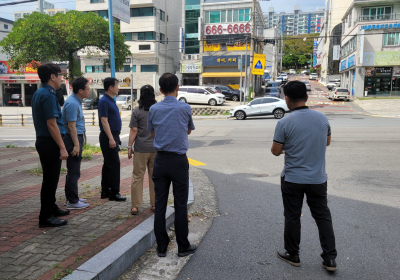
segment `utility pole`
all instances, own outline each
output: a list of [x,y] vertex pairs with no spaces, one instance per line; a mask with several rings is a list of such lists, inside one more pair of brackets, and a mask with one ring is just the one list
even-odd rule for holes
[[[250,54],[250,69],[252,69],[254,61],[253,56],[254,58],[254,49],[255,25],[255,14],[256,16],[255,7],[255,0],[253,0],[252,3],[252,19],[251,34],[250,41],[251,39]],[[250,71],[249,75],[250,77],[250,86],[252,86],[253,87],[253,91],[254,93],[254,89],[253,76]],[[249,99],[247,100],[250,100],[250,92],[249,95]],[[246,46],[246,53],[247,51],[247,44]],[[247,78],[247,74],[246,75],[246,80]],[[247,58],[246,61],[247,63]],[[247,72],[247,68],[246,71]]]
[[109,23],[110,49],[110,63],[111,73],[111,77],[115,77],[115,63],[114,44],[113,23],[112,3],[112,0],[108,0],[108,17]]

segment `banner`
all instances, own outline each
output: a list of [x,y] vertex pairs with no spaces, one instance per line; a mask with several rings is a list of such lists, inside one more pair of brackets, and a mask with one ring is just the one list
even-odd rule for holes
[[112,0],[112,9],[113,17],[114,17],[129,24],[130,22],[130,0]]
[[395,65],[400,65],[400,53],[397,51],[377,51],[379,52],[375,52],[375,64],[373,65],[388,65],[386,66]]
[[182,63],[181,66],[181,73],[201,73],[202,71],[202,63],[200,62],[196,62],[192,63]]
[[180,30],[180,39],[179,43],[180,49],[179,47],[179,52],[182,53],[184,52],[185,40],[184,28],[181,27]]
[[333,60],[336,61],[340,60],[340,45],[334,45],[333,48]]
[[317,64],[317,39],[314,39],[313,50],[313,66],[314,68]]
[[[0,61],[0,74],[9,74],[16,73],[15,71],[11,71],[9,68],[7,61]],[[37,73],[37,69],[34,69],[32,66],[32,64],[30,64],[26,67],[21,69],[20,73]]]

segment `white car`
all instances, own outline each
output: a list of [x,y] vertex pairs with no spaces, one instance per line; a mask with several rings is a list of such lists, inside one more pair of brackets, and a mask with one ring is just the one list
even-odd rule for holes
[[288,76],[286,75],[281,75],[277,78],[281,78],[283,83],[286,83],[288,79]]
[[131,96],[127,95],[120,95],[116,97],[116,104],[118,105],[120,104],[123,110],[124,109],[131,110],[132,108],[131,100]]
[[311,86],[309,82],[307,81],[300,81],[302,82],[306,85],[307,91],[311,91]]
[[318,76],[316,73],[312,73],[309,77],[309,80],[316,80]]
[[289,74],[294,74],[295,76],[296,72],[294,69],[293,69],[289,69]]
[[275,83],[276,81],[280,86],[283,82],[284,84],[284,81],[282,77],[279,77],[275,79]]
[[340,81],[329,81],[326,87],[330,90],[334,88],[335,87],[340,87]]
[[282,99],[274,97],[263,97],[261,98],[257,98],[248,103],[248,104],[235,107],[230,110],[230,117],[235,117],[239,120],[243,120],[249,117],[254,116],[258,116],[273,115],[276,119],[280,119],[284,116],[285,112],[288,112],[289,110],[286,104],[286,101]]
[[341,99],[349,101],[350,99],[350,93],[347,88],[346,88],[336,87],[338,88],[333,88],[328,94],[328,98],[333,100],[337,99]]
[[177,99],[182,102],[189,103],[195,103],[208,104],[212,106],[221,105],[226,101],[225,95],[220,93],[216,93],[210,88],[206,86],[181,86],[178,91],[178,95]]

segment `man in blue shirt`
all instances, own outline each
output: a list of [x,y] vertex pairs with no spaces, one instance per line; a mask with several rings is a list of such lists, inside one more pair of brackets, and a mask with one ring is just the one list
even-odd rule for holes
[[62,83],[61,68],[57,65],[49,63],[41,65],[38,69],[38,74],[43,86],[35,92],[32,98],[32,112],[36,135],[36,141],[35,146],[40,158],[43,172],[43,178],[40,196],[41,202],[41,208],[39,218],[39,227],[56,227],[66,225],[68,221],[56,218],[70,214],[69,210],[64,211],[59,208],[56,203],[56,191],[59,179],[62,160],[68,159],[68,153],[65,147],[63,140],[65,132],[62,120],[61,109],[56,96],[56,90],[60,88]]
[[120,195],[120,164],[119,153],[121,142],[119,137],[122,127],[122,123],[118,108],[114,99],[119,90],[118,85],[118,79],[109,77],[104,80],[105,95],[99,100],[98,107],[100,133],[99,140],[104,160],[102,171],[101,189],[101,199],[109,198],[110,201],[126,201],[126,198]]
[[89,81],[82,77],[78,77],[72,82],[73,94],[69,96],[64,104],[62,112],[65,131],[66,132],[64,142],[69,155],[67,162],[67,172],[65,184],[65,192],[67,204],[67,209],[82,209],[90,206],[86,203],[86,199],[80,199],[78,195],[78,181],[80,177],[80,171],[82,156],[83,141],[85,130],[85,123],[82,108],[82,100],[89,97],[90,92]]
[[304,195],[307,195],[307,203],[318,227],[321,247],[324,252],[320,255],[324,260],[322,264],[327,271],[336,271],[336,258],[337,254],[331,214],[327,204],[327,177],[325,169],[325,159],[326,147],[330,145],[331,137],[330,125],[325,115],[307,107],[306,102],[308,98],[305,84],[299,81],[292,81],[284,86],[285,101],[292,113],[277,122],[271,152],[276,156],[285,154],[285,165],[281,175],[281,187],[284,209],[285,222],[284,237],[285,251],[277,251],[279,258],[295,266],[300,266],[299,250],[301,227],[301,217]]
[[178,256],[182,257],[192,254],[196,251],[196,246],[189,243],[188,236],[187,204],[189,189],[189,165],[186,153],[188,149],[188,135],[195,129],[192,118],[191,107],[187,104],[177,100],[178,88],[178,79],[175,74],[165,73],[159,79],[160,90],[165,96],[164,100],[150,107],[149,113],[147,130],[151,132],[154,139],[154,146],[157,150],[157,154],[155,158],[152,178],[154,183],[155,195],[155,213],[154,228],[157,244],[157,253],[159,257],[165,257],[168,245],[170,241],[166,229],[165,216],[171,182],[173,183],[174,202],[175,214],[175,230],[178,247]]

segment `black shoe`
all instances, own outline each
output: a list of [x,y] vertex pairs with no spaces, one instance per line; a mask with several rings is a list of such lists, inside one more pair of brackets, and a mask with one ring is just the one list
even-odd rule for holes
[[109,194],[107,193],[103,193],[102,191],[101,195],[101,199],[104,199],[109,198]]
[[65,210],[65,211],[60,209],[59,207],[56,211],[53,211],[53,216],[56,217],[65,216],[70,214],[70,210]]
[[166,257],[167,253],[167,249],[164,249],[162,250],[157,247],[156,251],[157,249],[157,255],[160,257]]
[[327,260],[322,262],[323,267],[328,271],[329,271],[333,272],[337,270],[337,268],[336,261],[333,259],[329,260]]
[[45,221],[39,221],[39,228],[54,227],[58,227],[62,226],[67,225],[67,220],[64,220],[58,219],[53,216],[50,217],[50,218]]
[[190,254],[196,253],[195,252],[197,248],[195,245],[190,245],[187,249],[183,250],[178,250],[178,257],[184,257]]
[[121,196],[120,194],[115,194],[117,195],[110,195],[109,197],[109,201],[114,201],[125,202],[126,200],[126,198]]
[[294,266],[299,267],[301,263],[298,255],[294,256],[291,256],[287,251],[283,252],[284,251],[278,251],[277,254],[278,257],[284,261],[285,261]]

